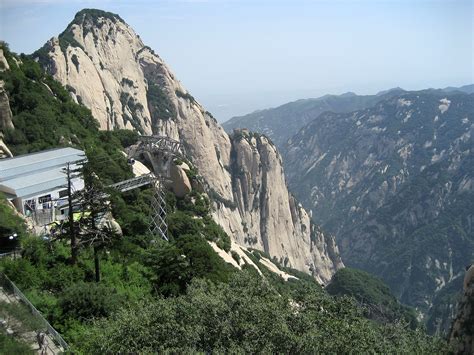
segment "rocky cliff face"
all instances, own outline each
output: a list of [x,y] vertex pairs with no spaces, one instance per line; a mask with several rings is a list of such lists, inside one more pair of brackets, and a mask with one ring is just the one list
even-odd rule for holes
[[[232,148],[230,166],[224,168],[231,173],[233,197],[233,204],[230,208],[234,208],[241,218],[242,232],[236,233],[238,243],[267,251],[270,255],[279,257],[281,264],[302,270],[311,271],[315,276],[319,275],[322,282],[327,282],[335,271],[343,266],[338,254],[338,249],[333,239],[328,237],[314,224],[306,211],[287,190],[281,157],[276,148],[267,137],[244,130],[236,130],[231,137]],[[218,217],[222,225],[226,223],[226,215]],[[333,264],[329,269],[320,266]],[[229,222],[229,229],[233,227]]]
[[289,195],[286,187],[280,158],[274,146],[263,137],[254,140],[230,138],[212,117],[180,83],[160,57],[147,47],[127,24],[116,15],[96,10],[84,10],[79,12],[65,31],[57,38],[53,38],[41,49],[34,54],[47,70],[58,80],[65,85],[76,100],[90,108],[103,129],[123,128],[136,129],[144,134],[161,134],[179,140],[184,144],[187,154],[204,178],[209,194],[216,203],[215,218],[234,239],[240,243],[259,248],[280,259],[289,266],[312,273],[322,282],[327,282],[336,269],[342,266],[333,238],[324,234],[313,225],[304,209]]
[[466,272],[463,293],[458,309],[458,313],[453,323],[449,338],[449,342],[452,347],[453,353],[458,354],[472,354],[474,351],[474,268],[473,266]]
[[12,112],[10,108],[8,95],[7,94],[4,87],[4,82],[0,80],[0,131],[3,131],[7,129],[13,129],[14,127],[13,123],[12,122]]
[[[3,132],[7,129],[13,129],[14,127],[12,120],[12,112],[10,108],[9,99],[6,91],[4,87],[4,82],[0,79],[0,158],[5,158],[12,157],[12,154],[9,149],[3,141]],[[9,70],[9,66],[8,62],[5,57],[2,49],[0,49],[0,72],[5,70]]]
[[[338,237],[342,255],[347,265],[364,269],[382,277],[403,302],[416,307],[422,314],[432,308],[435,297],[461,273],[463,268],[474,256],[474,231],[472,227],[474,206],[474,156],[473,152],[474,116],[474,95],[428,90],[419,92],[407,92],[380,102],[374,107],[346,114],[325,113],[304,127],[291,140],[284,154],[290,187],[307,208],[312,209],[316,221]],[[446,311],[453,311],[451,306]]]

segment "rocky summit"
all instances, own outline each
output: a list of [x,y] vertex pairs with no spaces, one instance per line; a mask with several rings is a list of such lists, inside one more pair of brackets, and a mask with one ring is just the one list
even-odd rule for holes
[[314,224],[306,211],[287,191],[280,153],[266,137],[239,131],[230,137],[217,122],[183,86],[160,57],[150,48],[145,45],[137,34],[117,15],[102,11],[87,9],[79,12],[63,33],[47,42],[34,56],[49,73],[66,87],[74,99],[90,109],[104,131],[119,128],[134,129],[145,135],[155,134],[168,136],[182,142],[190,159],[204,179],[209,194],[215,202],[214,218],[235,241],[244,245],[263,250],[286,265],[312,274],[321,282],[326,283],[339,267],[343,266],[333,237],[324,233]]

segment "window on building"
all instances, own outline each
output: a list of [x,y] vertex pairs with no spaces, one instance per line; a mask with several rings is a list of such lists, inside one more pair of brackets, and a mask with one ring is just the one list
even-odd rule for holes
[[24,207],[25,213],[35,211],[36,209],[36,200],[34,199],[24,200]]
[[42,203],[46,203],[51,201],[51,196],[49,193],[48,195],[40,196],[38,199],[38,200],[40,204]]
[[66,190],[63,190],[59,191],[59,196],[60,198],[67,197],[68,193],[68,190],[64,189]]

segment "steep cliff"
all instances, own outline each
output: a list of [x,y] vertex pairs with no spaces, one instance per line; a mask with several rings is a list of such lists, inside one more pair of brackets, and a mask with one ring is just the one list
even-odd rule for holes
[[458,354],[472,354],[474,351],[474,266],[471,266],[466,272],[464,280],[463,294],[458,307],[458,313],[453,323],[449,337],[449,341],[452,347],[453,353]]
[[[456,299],[445,294],[442,298],[435,297],[462,273],[463,266],[473,258],[474,242],[474,231],[472,227],[474,204],[473,136],[474,132],[474,96],[458,92],[447,93],[434,90],[408,92],[383,100],[373,107],[345,114],[325,113],[304,127],[291,139],[284,154],[290,187],[306,208],[313,210],[315,221],[337,236],[345,264],[372,272],[381,277],[404,303],[417,307],[421,314],[426,314],[436,300]],[[445,307],[446,314],[451,314],[453,307]],[[438,323],[449,324],[443,321],[438,313]]]
[[89,107],[103,129],[112,129],[116,127],[135,129],[144,134],[157,134],[169,136],[182,142],[187,154],[204,178],[209,194],[216,203],[214,216],[228,233],[239,243],[262,249],[281,260],[291,267],[314,274],[321,282],[327,282],[336,269],[342,267],[337,248],[332,237],[324,234],[312,224],[308,215],[289,194],[286,187],[280,157],[273,145],[264,136],[254,140],[230,138],[212,117],[181,84],[160,57],[147,47],[129,26],[117,15],[97,10],[81,10],[60,37],[52,39],[34,55],[48,71],[67,88],[76,101]]
[[[9,100],[7,93],[4,87],[4,81],[0,80],[0,158],[5,158],[12,157],[12,154],[7,146],[3,140],[3,132],[7,129],[13,129],[14,127],[12,120],[12,112],[10,107]],[[0,49],[0,72],[10,69],[8,62],[4,55],[3,49]]]

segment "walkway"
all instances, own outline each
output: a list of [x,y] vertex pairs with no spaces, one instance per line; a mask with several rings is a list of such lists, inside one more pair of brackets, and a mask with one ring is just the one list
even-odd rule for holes
[[[38,345],[36,338],[36,334],[33,330],[28,332],[25,332],[20,335],[21,339],[23,339],[37,354],[41,354],[40,353]],[[0,302],[11,303],[16,303],[21,304],[20,300],[13,294],[8,294],[0,285]],[[57,346],[54,342],[52,337],[48,333],[46,336],[48,341],[48,345],[47,352],[48,355],[54,355],[63,353],[63,350]],[[7,324],[7,327],[15,328],[15,324],[16,320],[10,320],[11,324]]]

